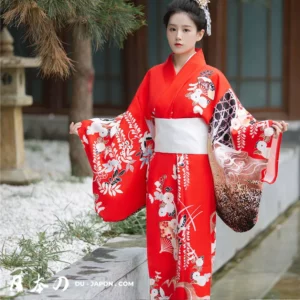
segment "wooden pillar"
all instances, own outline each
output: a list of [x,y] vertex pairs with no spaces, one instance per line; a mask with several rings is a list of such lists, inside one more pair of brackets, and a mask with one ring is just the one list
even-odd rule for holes
[[[137,89],[148,69],[148,31],[147,26],[144,26],[141,28],[126,40],[124,50],[124,72],[125,100],[128,105],[131,101],[137,90]],[[145,19],[147,15],[147,0],[135,0],[131,1],[136,5],[141,5],[144,7]]]
[[226,67],[226,42],[227,36],[226,38],[227,30],[227,0],[213,0],[209,5],[210,12],[212,21],[212,36],[205,36],[203,44],[203,49],[207,63],[219,69],[225,73]]
[[287,108],[289,119],[294,120],[300,120],[300,111],[299,90],[300,68],[300,38],[299,40],[300,24],[299,14],[300,12],[300,0],[284,0],[285,8],[285,35],[284,56],[286,63],[284,74],[286,74],[284,80],[286,81],[285,90],[285,94],[288,100],[286,110]]

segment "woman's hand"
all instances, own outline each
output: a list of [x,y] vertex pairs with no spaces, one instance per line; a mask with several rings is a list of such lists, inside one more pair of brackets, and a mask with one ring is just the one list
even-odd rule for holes
[[271,126],[275,131],[274,137],[276,138],[280,135],[279,134],[284,132],[288,130],[288,123],[287,123],[284,121],[273,121],[273,125]]
[[69,129],[70,129],[69,133],[71,134],[75,134],[78,135],[78,128],[80,128],[82,124],[81,122],[75,123],[75,125],[73,121],[70,125]]

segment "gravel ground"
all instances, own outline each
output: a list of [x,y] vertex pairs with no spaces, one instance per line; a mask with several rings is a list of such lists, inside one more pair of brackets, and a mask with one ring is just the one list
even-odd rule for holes
[[[51,226],[56,220],[56,216],[62,220],[71,220],[78,216],[94,212],[91,184],[93,179],[87,177],[81,181],[74,177],[70,176],[70,167],[68,143],[59,141],[45,141],[29,140],[25,141],[26,163],[30,168],[40,173],[43,179],[41,182],[27,186],[18,186],[0,185],[0,193],[1,197],[0,206],[0,245],[8,254],[17,247],[17,240],[22,236],[35,239],[36,241],[37,232],[47,229],[51,232]],[[83,250],[89,245],[81,241],[74,241],[72,245],[61,242],[62,250],[71,250],[62,254],[60,259],[69,263],[73,263],[84,255]],[[12,278],[9,271],[0,267],[0,289],[10,282]],[[58,262],[50,265],[51,269],[56,273],[70,264]],[[98,246],[90,246],[93,251]]]

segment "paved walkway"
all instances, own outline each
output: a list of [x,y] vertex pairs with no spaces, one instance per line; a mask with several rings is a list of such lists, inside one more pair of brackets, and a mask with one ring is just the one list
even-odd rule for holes
[[296,299],[300,300],[300,205],[295,205],[290,215],[283,223],[277,225],[275,229],[255,247],[231,269],[225,273],[223,277],[213,283],[213,287],[212,300],[242,300],[275,299],[283,299],[287,300]]

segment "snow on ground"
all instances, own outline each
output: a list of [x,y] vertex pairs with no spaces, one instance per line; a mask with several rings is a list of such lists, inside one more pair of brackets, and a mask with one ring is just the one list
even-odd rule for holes
[[[47,226],[53,224],[56,220],[56,216],[62,220],[69,220],[73,219],[77,216],[86,214],[94,211],[92,193],[92,179],[87,177],[81,182],[76,178],[70,176],[71,169],[70,164],[68,143],[60,141],[44,141],[30,140],[25,142],[26,163],[30,168],[40,173],[43,179],[41,182],[25,186],[18,186],[0,185],[0,247],[4,246],[8,253],[17,247],[17,239],[23,236],[36,239],[37,232],[46,230]],[[72,263],[84,256],[83,250],[88,245],[81,241],[74,241],[72,245],[62,243],[62,250],[72,250],[61,255],[60,259],[67,262]],[[0,268],[0,289],[11,281],[10,271]],[[58,262],[50,265],[51,269],[58,272],[70,264]],[[93,251],[98,246],[90,246]]]

